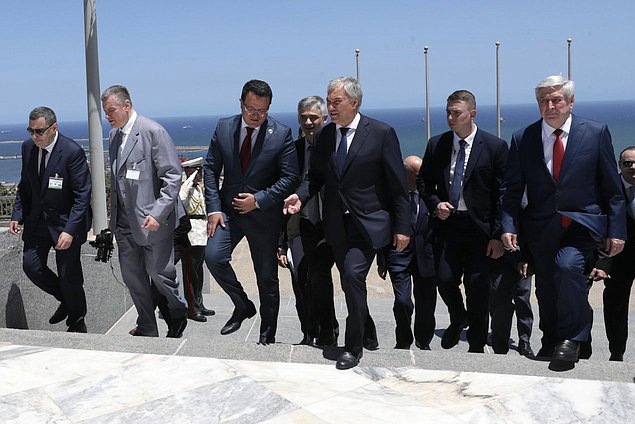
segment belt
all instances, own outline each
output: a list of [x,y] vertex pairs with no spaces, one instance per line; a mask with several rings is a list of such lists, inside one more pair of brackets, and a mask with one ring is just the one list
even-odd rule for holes
[[199,219],[206,220],[207,218],[207,216],[201,214],[197,214],[195,215],[189,215],[189,218],[192,219]]
[[462,217],[469,216],[469,212],[466,210],[456,210],[451,214],[455,216]]

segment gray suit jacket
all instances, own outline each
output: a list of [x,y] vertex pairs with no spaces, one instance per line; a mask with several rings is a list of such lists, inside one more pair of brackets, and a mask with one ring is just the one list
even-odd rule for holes
[[[181,182],[181,167],[175,147],[167,131],[159,124],[138,114],[125,145],[119,163],[114,164],[119,146],[113,143],[118,129],[112,129],[109,134],[110,142],[111,188],[111,228],[115,230],[117,223],[117,188],[120,192],[127,215],[131,232],[137,245],[149,245],[172,236],[174,230],[183,211],[176,206]],[[153,232],[141,228],[146,215],[151,215],[160,222],[160,228]],[[139,170],[139,179],[127,178],[128,170]]]

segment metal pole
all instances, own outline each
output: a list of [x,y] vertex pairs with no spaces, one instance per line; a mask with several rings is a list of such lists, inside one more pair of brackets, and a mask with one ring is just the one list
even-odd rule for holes
[[497,122],[497,137],[501,138],[501,124],[500,103],[500,89],[499,66],[499,48],[501,43],[498,41],[496,41],[496,100]]
[[429,47],[424,45],[425,69],[425,93],[426,115],[425,119],[426,121],[426,141],[430,139],[431,135],[430,120],[430,111],[429,88],[429,83],[428,60],[428,51]]
[[356,50],[355,48],[356,58],[356,78],[358,83],[360,82],[359,63],[359,56],[360,50],[358,47]]
[[107,228],[107,218],[104,163],[103,137],[101,117],[99,72],[98,47],[96,16],[96,0],[84,0],[85,47],[86,63],[87,97],[89,138],[90,166],[92,182],[93,233],[98,234],[102,229]]
[[568,80],[571,80],[571,47],[572,39],[570,36],[567,40],[568,46]]

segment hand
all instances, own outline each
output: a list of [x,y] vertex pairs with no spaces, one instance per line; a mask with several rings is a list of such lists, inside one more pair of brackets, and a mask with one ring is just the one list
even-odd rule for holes
[[196,170],[183,182],[183,186],[187,188],[188,189],[192,187],[193,186],[193,182],[196,177],[198,173],[198,170]]
[[287,197],[284,201],[283,213],[291,215],[299,212],[302,206],[302,203],[298,195],[294,193]]
[[58,238],[58,241],[54,248],[56,250],[64,250],[68,249],[71,245],[73,240],[73,236],[68,233],[64,232],[62,232]]
[[593,268],[589,275],[589,280],[596,281],[604,280],[605,279],[610,278],[608,274],[603,270],[601,269]]
[[503,256],[505,250],[503,244],[500,240],[492,239],[488,243],[486,255],[491,258],[493,259],[497,259]]
[[410,236],[405,235],[401,234],[394,234],[393,239],[393,245],[396,251],[400,252],[404,250],[408,245],[410,240]]
[[387,267],[383,266],[378,266],[377,268],[377,272],[380,278],[384,280],[386,280],[387,272],[388,271]]
[[517,267],[518,271],[522,278],[526,278],[530,275],[529,270],[529,266],[527,262],[519,262]]
[[225,228],[224,218],[222,213],[214,213],[207,217],[208,222],[207,225],[207,233],[208,237],[214,236],[217,226],[219,225],[223,228]]
[[441,202],[437,204],[436,211],[436,215],[439,219],[444,220],[446,220],[450,215],[454,209],[454,206],[449,202]]
[[10,221],[9,226],[9,231],[11,234],[16,235],[20,233],[21,231],[21,227],[18,221]]
[[501,240],[505,249],[509,251],[515,251],[518,249],[517,238],[517,234],[511,233],[503,233],[501,237]]
[[153,216],[149,215],[147,216],[146,216],[143,223],[142,228],[151,231],[156,231],[160,228],[160,224]]
[[613,238],[607,238],[605,242],[605,249],[608,254],[609,257],[612,257],[618,254],[623,250],[625,242],[624,240]]
[[277,257],[279,266],[287,269],[289,264],[287,256],[283,253],[282,248],[279,247],[277,250]]
[[256,208],[256,201],[254,195],[251,193],[238,193],[238,197],[235,197],[232,202],[233,207],[237,211],[242,215],[246,214],[250,212]]

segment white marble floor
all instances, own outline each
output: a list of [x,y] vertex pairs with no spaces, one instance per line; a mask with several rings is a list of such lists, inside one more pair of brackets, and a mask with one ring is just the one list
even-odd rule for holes
[[635,384],[583,380],[399,368],[373,368],[360,366],[352,370],[338,371],[332,366],[309,364],[262,362],[37,347],[0,343],[0,423],[184,423],[383,423],[577,423],[625,423],[635,421]]

